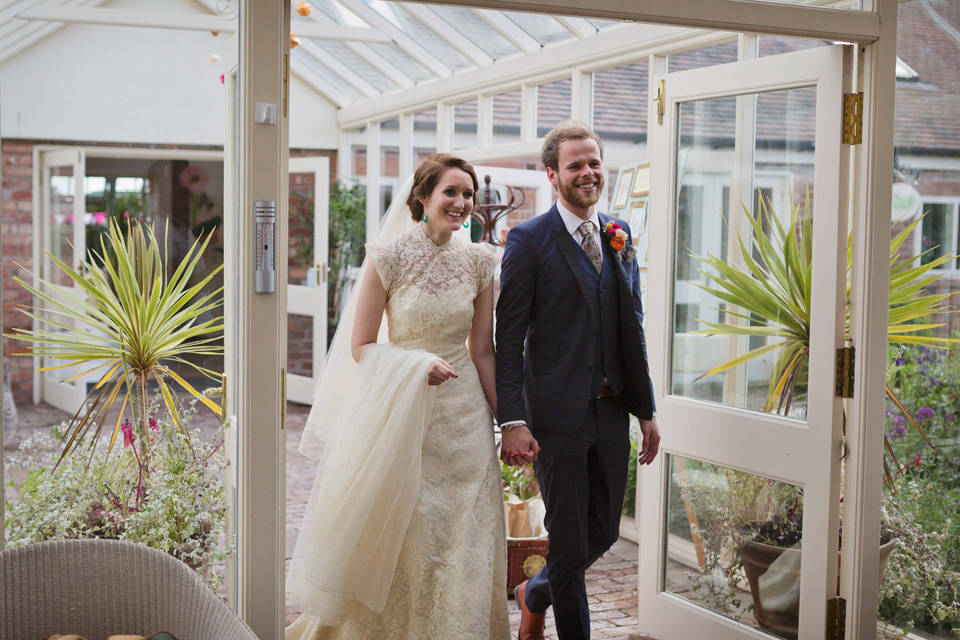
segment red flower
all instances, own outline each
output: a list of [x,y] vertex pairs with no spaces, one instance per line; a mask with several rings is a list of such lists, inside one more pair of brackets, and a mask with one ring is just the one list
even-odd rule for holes
[[159,426],[157,422],[154,418],[151,417],[148,424],[149,428],[154,431],[158,431],[159,430]]
[[187,165],[180,173],[178,179],[179,184],[190,191],[193,195],[198,196],[204,192],[209,182],[209,177],[206,171],[200,167],[195,165]]
[[615,251],[619,251],[623,249],[625,245],[625,242],[623,238],[616,236],[611,238],[610,242],[611,246]]
[[134,443],[132,425],[129,420],[125,420],[121,425],[121,430],[123,434],[124,442],[124,447],[127,447]]

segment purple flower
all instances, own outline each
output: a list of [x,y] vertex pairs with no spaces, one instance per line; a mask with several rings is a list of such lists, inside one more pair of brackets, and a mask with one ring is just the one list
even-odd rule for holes
[[905,420],[902,416],[898,415],[894,417],[894,421],[896,425],[901,426],[905,424]]
[[902,426],[896,426],[894,430],[895,433],[902,437],[907,435],[907,430]]
[[952,413],[948,413],[945,417],[947,421],[954,421],[955,419],[955,415]]
[[906,359],[903,357],[898,357],[895,362],[896,365],[902,365],[906,363]]
[[928,407],[923,407],[918,410],[917,415],[917,420],[922,420],[932,418],[934,415],[934,411]]

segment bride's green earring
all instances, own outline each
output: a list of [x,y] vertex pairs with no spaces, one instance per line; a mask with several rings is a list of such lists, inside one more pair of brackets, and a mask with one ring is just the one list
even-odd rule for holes
[[464,221],[463,226],[464,229],[468,228],[469,224],[469,221]]
[[421,218],[422,221],[424,222],[428,222],[428,218],[426,214],[424,213]]

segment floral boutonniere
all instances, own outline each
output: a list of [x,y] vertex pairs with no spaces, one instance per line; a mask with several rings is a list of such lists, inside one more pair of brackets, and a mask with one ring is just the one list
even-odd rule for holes
[[628,263],[633,260],[636,254],[636,250],[633,245],[627,243],[628,238],[627,234],[620,225],[614,222],[608,222],[605,226],[604,231],[609,237],[609,241],[612,249],[616,252],[618,259],[622,262]]

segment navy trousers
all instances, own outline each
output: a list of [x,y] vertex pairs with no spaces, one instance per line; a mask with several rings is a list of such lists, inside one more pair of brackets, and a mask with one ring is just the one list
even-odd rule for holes
[[525,594],[526,606],[534,613],[544,613],[552,604],[559,640],[587,640],[590,636],[589,614],[584,576],[586,569],[608,550],[619,537],[619,524],[626,487],[628,460],[630,453],[628,413],[619,397],[607,397],[592,400],[581,430],[569,434],[538,431],[534,434],[541,448],[534,467],[545,505],[549,547],[546,565],[528,581]]

